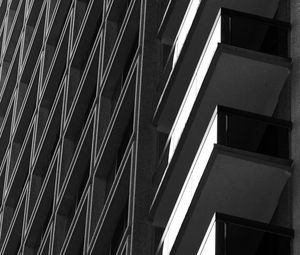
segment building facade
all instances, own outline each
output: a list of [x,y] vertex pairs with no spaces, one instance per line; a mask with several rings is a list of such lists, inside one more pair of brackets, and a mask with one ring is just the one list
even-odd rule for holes
[[0,254],[103,254],[107,255],[234,254],[300,254],[299,230],[300,198],[298,162],[300,105],[299,88],[300,2],[295,0],[78,0],[0,0],[0,192],[1,196],[0,217]]

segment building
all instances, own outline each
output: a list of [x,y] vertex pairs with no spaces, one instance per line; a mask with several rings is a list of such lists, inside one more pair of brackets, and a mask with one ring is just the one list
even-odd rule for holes
[[299,254],[300,179],[298,165],[300,104],[299,97],[300,17],[299,1],[295,0],[147,0],[0,0],[0,7],[0,121],[0,193],[2,197],[0,211],[0,254],[135,254],[140,255],[199,254]]

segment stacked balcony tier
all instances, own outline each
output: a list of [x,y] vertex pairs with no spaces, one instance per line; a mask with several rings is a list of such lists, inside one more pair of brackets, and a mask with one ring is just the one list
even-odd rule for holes
[[[165,86],[163,93],[158,104],[154,118],[158,131],[167,137],[165,145],[154,178],[154,183],[158,188],[150,210],[154,223],[159,226],[165,226],[185,177],[193,161],[200,144],[203,138],[216,105],[224,105],[234,108],[270,116],[274,113],[281,90],[289,74],[291,61],[288,57],[287,45],[289,29],[289,24],[226,9],[221,9],[215,20],[203,51],[190,81],[186,83],[182,83],[177,80],[169,79]],[[192,65],[184,65],[179,56],[174,68],[174,73],[178,68],[191,69]],[[190,32],[187,37],[185,43],[191,43],[194,39]],[[174,179],[177,192],[169,184],[169,179]],[[189,51],[197,52],[198,48],[189,46]],[[199,25],[195,19],[191,29]],[[171,206],[166,211],[165,206],[169,204]],[[176,173],[180,173],[181,179]]]
[[279,94],[290,72],[291,61],[288,55],[288,37],[290,24],[223,8],[219,10],[207,33],[205,31],[200,20],[202,13],[199,9],[192,21],[191,27],[188,26],[178,33],[179,40],[175,42],[165,67],[158,90],[163,90],[154,115],[154,121],[159,131],[169,133],[181,104],[193,83],[197,83],[194,93],[199,94],[203,99],[203,104],[206,108],[210,108],[210,112],[206,118],[210,115],[214,108],[215,101],[221,100],[220,104],[268,115],[272,114],[276,105]]
[[[171,161],[165,168],[165,172],[152,206],[155,211],[153,215],[155,224],[166,227],[162,239],[164,246],[165,254],[182,254],[185,251],[190,250],[189,254],[195,254],[197,246],[193,237],[196,233],[201,241],[204,236],[209,222],[215,211],[268,223],[272,218],[282,191],[290,175],[291,162],[288,158],[289,152],[289,133],[291,126],[289,122],[226,107],[218,106],[213,115],[201,143],[197,143],[196,135],[192,130],[197,129],[203,120],[197,117],[197,108],[193,109],[191,116],[193,121],[189,121],[182,134],[185,140],[180,140]],[[192,154],[194,159],[190,166],[186,165],[185,152]],[[197,152],[191,151],[193,147],[197,147]],[[176,245],[176,252],[172,253],[174,248]],[[185,180],[182,185],[181,180]]]
[[294,234],[292,230],[289,229],[240,218],[218,213],[215,213],[213,218],[208,228],[205,236],[197,253],[197,255],[206,255],[210,254],[214,255],[219,253],[223,254],[238,255],[236,254],[255,255],[271,254],[275,255],[286,254],[290,254],[291,250],[291,241]]

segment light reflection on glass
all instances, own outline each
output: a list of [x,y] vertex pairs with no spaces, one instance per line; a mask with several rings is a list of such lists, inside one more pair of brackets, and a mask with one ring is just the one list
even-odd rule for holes
[[203,173],[210,156],[213,149],[214,144],[217,143],[217,128],[218,126],[216,114],[214,114],[208,129],[199,147],[184,184],[171,215],[164,233],[165,239],[164,237],[163,250],[162,254],[165,255],[169,254],[175,241],[181,226],[189,207],[195,192],[201,179]]

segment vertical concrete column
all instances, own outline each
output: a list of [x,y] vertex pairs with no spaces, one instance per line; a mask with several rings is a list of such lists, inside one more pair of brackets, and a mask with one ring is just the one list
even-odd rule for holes
[[23,56],[22,60],[24,59],[25,55],[27,52],[28,47],[31,40],[32,35],[34,30],[34,27],[27,24],[26,26],[24,39],[24,43]]
[[69,169],[69,167],[73,157],[75,149],[75,145],[73,141],[65,137],[64,139],[63,152],[61,168],[60,184],[60,188],[63,183]]
[[57,2],[57,0],[49,0],[50,2],[49,16],[49,20],[51,20],[53,12]]
[[1,77],[0,82],[0,90],[1,90],[4,84],[4,82],[6,78],[7,73],[9,68],[10,62],[8,62],[4,61],[2,65]]
[[73,41],[75,42],[77,36],[82,22],[86,11],[87,5],[87,3],[88,2],[79,0],[80,1],[76,1],[76,8],[75,13],[74,28]]
[[6,235],[9,229],[10,224],[13,217],[15,208],[14,208],[10,206],[5,206],[4,209],[3,224],[2,228],[1,245],[2,245]]
[[52,61],[53,55],[54,57],[55,50],[55,46],[54,46],[50,44],[46,44],[44,56],[44,61],[43,78],[43,83],[45,79]]
[[291,56],[293,60],[293,64],[291,76],[291,119],[293,123],[293,128],[291,138],[291,157],[294,162],[292,177],[292,200],[293,198],[292,207],[292,226],[295,231],[295,235],[293,243],[293,254],[295,255],[300,254],[300,0],[290,0],[291,19],[291,23],[292,27],[291,34]]
[[58,214],[57,213],[56,219],[55,234],[55,238],[53,250],[53,254],[59,254],[63,244],[65,237],[66,233],[67,219],[65,216]]
[[36,202],[42,186],[43,180],[44,179],[40,176],[36,175],[32,175],[31,186],[30,196],[29,205],[29,217],[30,217]]
[[37,130],[36,135],[36,148],[37,148],[40,142],[41,137],[42,135],[47,122],[49,114],[50,111],[48,107],[45,107],[41,105],[40,106],[38,120]]
[[8,33],[9,33],[13,20],[16,13],[16,10],[10,9],[8,15],[7,27]]
[[106,66],[111,55],[113,49],[119,32],[118,25],[117,23],[113,21],[107,20],[106,24],[105,33],[105,47],[104,56],[103,69],[105,72]]
[[[292,203],[291,195],[292,189],[292,179],[291,177],[287,184],[282,193],[275,213],[272,219],[271,224],[278,225],[290,228],[292,228],[292,209],[291,211]],[[286,120],[291,120],[291,92],[290,79],[288,79],[285,84],[281,92],[278,102],[277,106],[274,113],[274,117]],[[290,4],[288,0],[280,0],[277,12],[276,11],[275,19],[287,22],[291,21],[290,20]]]
[[21,147],[21,144],[16,142],[15,141],[12,145],[11,156],[10,161],[9,174],[8,178],[10,181],[10,178],[13,172],[16,162],[18,158]]
[[101,179],[95,176],[94,181],[93,194],[92,211],[91,216],[90,231],[90,235],[91,237],[94,233],[95,228],[98,221],[104,205],[106,197],[105,196],[106,183],[104,179]]
[[111,100],[103,95],[102,95],[99,102],[100,106],[99,105],[98,115],[99,113],[98,122],[98,126],[97,135],[98,133],[97,142],[97,152],[101,145],[109,124],[111,117],[111,111],[112,113],[111,104]]
[[27,92],[28,84],[20,81],[18,92],[18,99],[17,104],[16,115],[18,115],[22,104],[26,93]]
[[152,224],[149,220],[149,211],[153,195],[152,177],[155,170],[156,162],[156,132],[155,128],[152,124],[152,120],[155,108],[156,87],[159,80],[159,64],[160,57],[159,53],[160,45],[156,37],[158,26],[158,5],[157,1],[147,0],[141,0],[141,13],[140,42],[142,46],[141,59],[136,92],[136,97],[135,112],[137,117],[134,125],[137,133],[136,142],[137,144],[135,156],[135,168],[133,172],[135,175],[134,186],[130,194],[133,198],[133,208],[134,218],[132,224],[132,241],[130,254],[135,255],[149,255],[154,254],[153,247],[153,228]]
[[71,65],[70,70],[70,77],[69,81],[68,96],[68,110],[67,108],[68,112],[70,108],[76,93],[81,79],[82,74],[82,70],[80,68],[72,67]]
[[35,252],[34,248],[25,246],[24,249],[24,254],[29,255],[34,255],[36,251]]

